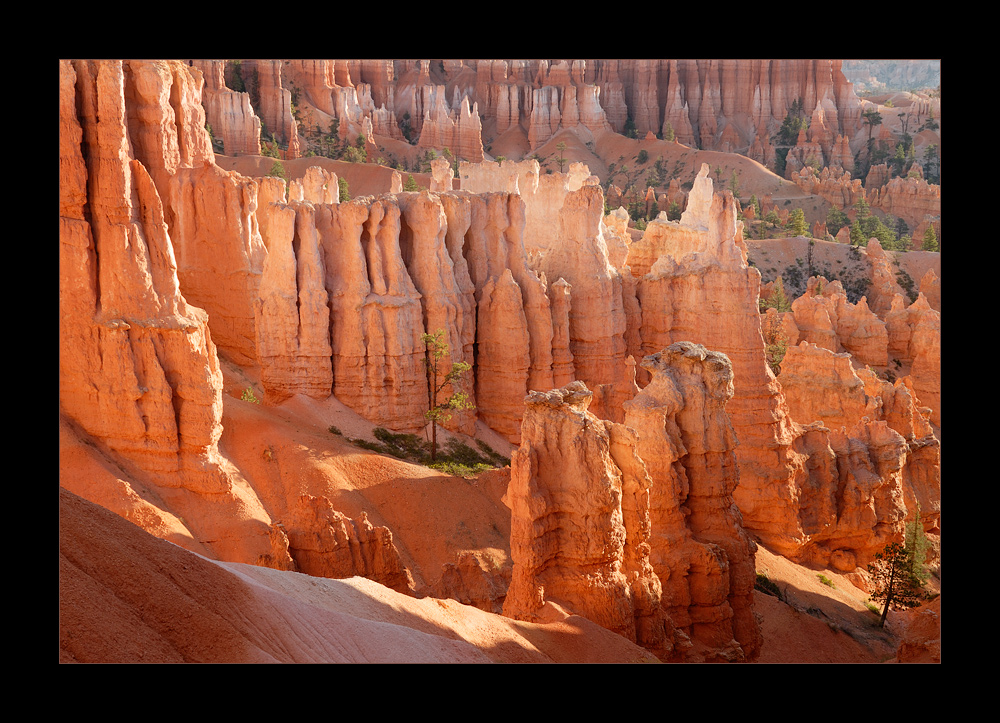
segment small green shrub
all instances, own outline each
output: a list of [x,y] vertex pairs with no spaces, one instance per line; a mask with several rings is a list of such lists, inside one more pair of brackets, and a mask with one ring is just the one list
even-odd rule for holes
[[476,444],[480,450],[495,466],[502,467],[510,464],[510,458],[505,457],[491,448],[488,444],[481,440],[476,440]]
[[818,574],[817,576],[820,581],[827,586],[835,589],[836,587],[833,581],[825,576],[824,574]]
[[402,459],[410,459],[422,462],[429,457],[429,447],[428,443],[416,435],[395,433],[377,426],[373,431],[373,435],[382,443],[387,453]]
[[448,461],[439,461],[426,465],[429,467],[443,472],[448,475],[460,477],[472,477],[482,472],[494,469],[493,465],[482,463],[478,463],[474,465],[468,465],[456,462]]
[[373,451],[380,452],[385,452],[383,445],[363,439],[357,438],[359,439],[348,438],[349,441],[356,446]]
[[377,427],[373,429],[374,442],[362,439],[347,439],[353,444],[359,447],[430,467],[454,476],[469,477],[485,471],[509,465],[510,460],[497,452],[480,440],[476,440],[478,451],[457,438],[450,438],[439,451],[435,462],[430,461],[430,443],[415,434],[394,433],[384,428]]
[[259,404],[262,402],[255,395],[252,387],[247,387],[243,392],[241,396],[241,400],[253,403]]

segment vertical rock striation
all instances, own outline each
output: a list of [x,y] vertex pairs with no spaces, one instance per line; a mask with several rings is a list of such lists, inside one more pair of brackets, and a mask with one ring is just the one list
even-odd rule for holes
[[743,528],[743,520],[732,496],[740,480],[736,456],[737,440],[725,408],[733,394],[733,368],[726,356],[689,342],[679,342],[643,359],[642,364],[652,379],[625,407],[625,425],[638,431],[637,451],[648,467],[652,481],[650,496],[650,560],[663,588],[663,606],[673,622],[693,639],[700,655],[707,659],[755,660],[762,642],[760,627],[753,614],[756,545]]
[[619,424],[603,421],[586,410],[593,396],[582,382],[574,382],[561,389],[531,393],[526,397],[521,444],[512,457],[511,480],[505,500],[511,510],[511,535],[512,579],[503,608],[503,615],[522,620],[542,620],[547,603],[556,604],[669,658],[684,641],[676,637],[659,604],[660,585],[648,561],[649,515],[648,508],[649,474],[636,452],[635,433]]
[[[188,519],[186,525],[195,543],[225,559],[283,568],[291,566],[286,540],[254,497],[248,495],[238,471],[219,453],[222,407],[222,373],[204,311],[188,303],[182,294],[165,209],[152,174],[134,155],[129,130],[130,102],[135,96],[126,89],[136,76],[122,61],[60,61],[60,306],[60,413],[118,463],[126,477],[150,486],[160,503]],[[178,68],[166,62],[146,71],[157,79],[169,78]],[[213,515],[200,515],[206,495],[212,502]],[[87,490],[88,498],[105,505],[101,491]]]

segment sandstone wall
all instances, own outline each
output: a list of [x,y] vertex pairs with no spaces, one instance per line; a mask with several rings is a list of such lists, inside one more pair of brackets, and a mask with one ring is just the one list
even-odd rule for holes
[[[60,61],[60,411],[63,418],[120,466],[123,477],[117,484],[132,488],[130,493],[185,520],[191,546],[226,559],[283,568],[292,566],[285,537],[255,498],[249,495],[237,469],[219,454],[222,406],[222,374],[205,311],[189,304],[182,293],[165,206],[151,172],[132,154],[139,144],[130,142],[129,123],[133,100],[146,96],[130,85],[152,77],[154,89],[173,76],[191,88],[200,78],[172,62]],[[79,493],[100,504],[110,503],[104,496],[120,497],[121,490],[85,486]],[[198,514],[205,496],[213,500],[213,515]],[[160,138],[178,140],[176,123]],[[190,147],[182,141],[176,146],[180,159]],[[207,143],[203,121],[196,125]]]

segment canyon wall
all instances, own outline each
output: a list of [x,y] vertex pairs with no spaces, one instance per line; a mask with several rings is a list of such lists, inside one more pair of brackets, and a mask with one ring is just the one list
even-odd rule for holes
[[[760,273],[749,265],[736,203],[729,192],[715,193],[707,164],[697,176],[679,223],[657,218],[634,243],[619,217],[605,218],[603,190],[584,164],[543,176],[536,161],[460,165],[461,190],[386,193],[339,202],[337,176],[316,167],[290,185],[278,178],[252,178],[218,168],[206,128],[206,96],[228,97],[218,64],[171,61],[60,61],[60,439],[79,434],[122,470],[114,488],[76,487],[80,494],[132,518],[140,507],[198,551],[227,559],[323,575],[367,575],[401,591],[415,590],[390,531],[313,490],[256,488],[221,450],[223,363],[257,371],[267,407],[296,397],[338,400],[373,424],[418,433],[434,400],[428,386],[425,334],[440,333],[449,350],[443,363],[466,362],[471,370],[452,385],[476,404],[447,425],[472,436],[481,422],[517,445],[508,497],[517,522],[510,547],[515,566],[506,611],[531,620],[547,598],[574,607],[665,658],[754,659],[761,643],[751,607],[754,545],[746,530],[780,554],[852,572],[902,531],[903,519],[919,504],[927,530],[940,527],[940,314],[923,294],[907,306],[877,242],[869,250],[876,270],[871,295],[851,305],[839,285],[814,282],[784,320],[794,339],[778,377],[767,363],[759,306]],[[515,65],[517,81],[567,89],[601,81],[627,108],[659,106],[635,88],[660,88],[663,67],[622,65],[589,78],[586,63]],[[393,99],[385,65],[338,63],[287,71],[315,103],[347,118],[336,93],[354,77],[373,78],[359,98]],[[262,63],[251,67],[275,114],[260,118],[281,126],[292,150],[296,129],[281,65]],[[539,140],[569,115],[571,92],[528,103]],[[592,585],[546,564],[564,547],[578,551],[595,575]],[[537,521],[566,514],[586,533],[560,542],[538,534]],[[811,91],[832,120],[841,88],[835,78]],[[577,91],[577,126],[599,122]],[[405,69],[415,88],[431,71],[418,63]],[[549,511],[538,510],[542,487],[556,491]],[[707,136],[706,99],[694,116]],[[732,99],[717,101],[737,115],[746,110]],[[674,68],[694,83],[695,65]],[[883,372],[895,363],[898,378],[890,383]],[[837,128],[851,117],[837,110]]]
[[[118,482],[131,488],[128,498],[146,499],[148,509],[163,505],[184,520],[191,544],[226,559],[289,569],[288,540],[256,499],[248,495],[239,470],[219,453],[222,409],[222,374],[206,311],[188,303],[182,292],[166,206],[152,174],[170,174],[162,162],[151,171],[137,156],[147,140],[163,141],[168,164],[189,160],[188,132],[195,128],[207,142],[200,103],[181,101],[176,114],[167,102],[157,109],[166,116],[159,137],[143,138],[132,100],[145,98],[151,87],[162,99],[179,96],[170,90],[174,82],[187,89],[201,80],[178,62],[60,61],[60,411],[64,421],[117,461],[126,477]],[[80,493],[121,513],[125,497],[120,490],[86,488]]]

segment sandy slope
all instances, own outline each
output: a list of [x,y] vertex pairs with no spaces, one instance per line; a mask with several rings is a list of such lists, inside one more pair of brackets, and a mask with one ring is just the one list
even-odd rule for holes
[[[450,600],[409,598],[363,578],[332,580],[234,563],[217,563],[150,535],[116,515],[61,488],[60,497],[60,663],[590,663],[657,662],[646,651],[580,617],[552,608],[550,622],[542,626],[517,622]],[[876,663],[892,659],[899,642],[899,620],[891,615],[887,631],[876,630],[872,614],[863,608],[864,594],[835,572],[824,571],[837,588],[822,585],[815,571],[804,569],[759,548],[758,565],[783,591],[784,601],[756,592],[756,607],[766,639],[759,663]]]
[[60,663],[544,663],[658,662],[644,650],[584,619],[553,611],[554,622],[543,626],[519,623],[447,600],[410,598],[365,579],[330,580],[239,564],[214,562],[150,535],[121,518],[66,491],[60,489]]

